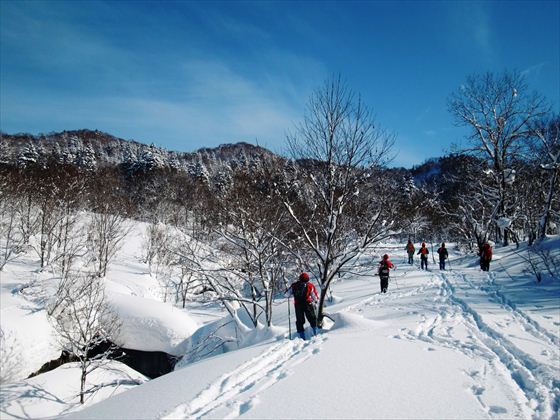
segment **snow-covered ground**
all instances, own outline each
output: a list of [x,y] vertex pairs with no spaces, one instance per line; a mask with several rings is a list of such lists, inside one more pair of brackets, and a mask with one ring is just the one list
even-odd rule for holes
[[[72,411],[71,418],[374,418],[557,418],[560,401],[560,279],[549,279],[538,285],[523,269],[523,261],[514,248],[497,248],[489,274],[479,271],[475,257],[462,256],[452,248],[450,270],[441,273],[433,263],[428,272],[404,263],[404,244],[377,250],[381,253],[388,251],[397,265],[387,294],[379,294],[379,280],[372,274],[341,279],[333,285],[334,300],[327,309],[336,322],[326,331],[310,340],[288,339],[288,303],[283,299],[276,301],[273,318],[276,328],[271,331],[257,330],[236,349],[191,363],[180,363],[173,372],[135,387],[133,381],[144,381],[127,370],[126,375],[91,377],[95,384],[122,381],[118,390],[134,387],[108,399],[114,387],[90,399],[82,411]],[[1,326],[9,334],[15,356],[21,358],[16,382],[2,385],[0,392],[0,413],[3,418],[31,418],[62,415],[76,409],[75,396],[65,384],[73,366],[67,365],[23,382],[24,376],[59,354],[39,299],[31,300],[14,291],[31,276],[47,276],[32,273],[33,262],[25,259],[9,264],[1,279]],[[185,310],[158,301],[157,284],[139,260],[139,224],[107,276],[109,298],[125,317],[124,341],[149,350],[162,350],[177,354],[190,349],[192,333],[201,325],[195,337],[227,315],[214,305],[191,304]],[[549,238],[547,246],[560,255],[560,238]]]

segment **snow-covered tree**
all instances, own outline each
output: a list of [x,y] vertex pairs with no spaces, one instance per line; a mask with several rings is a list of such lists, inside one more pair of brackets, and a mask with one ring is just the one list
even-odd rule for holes
[[280,239],[284,236],[286,229],[286,215],[282,205],[273,195],[271,181],[268,177],[268,188],[259,188],[258,182],[265,183],[268,174],[262,173],[258,176],[239,170],[234,178],[234,185],[227,195],[220,201],[223,220],[214,230],[215,235],[225,242],[224,248],[231,257],[223,267],[243,284],[243,297],[250,300],[250,316],[256,326],[260,316],[264,313],[266,326],[272,326],[272,306],[274,293],[278,291],[278,285],[282,283],[281,277],[286,258]]
[[49,318],[58,336],[62,350],[67,352],[77,357],[80,367],[80,403],[84,404],[84,396],[86,392],[86,383],[87,375],[100,366],[108,357],[113,350],[111,346],[93,357],[93,353],[102,346],[114,341],[120,327],[120,323],[117,314],[111,309],[106,300],[104,291],[103,280],[95,276],[84,273],[73,273],[62,280],[59,286],[54,299],[48,307]]
[[17,257],[23,249],[25,241],[23,236],[18,228],[18,210],[17,199],[8,196],[1,191],[0,192],[0,271],[2,271],[6,264]]
[[[319,325],[322,321],[324,304],[330,284],[340,270],[356,261],[357,257],[377,241],[386,237],[392,224],[391,219],[384,217],[383,195],[374,200],[361,190],[372,184],[369,179],[373,172],[392,157],[390,153],[393,137],[375,125],[371,114],[358,95],[354,94],[340,79],[335,78],[325,83],[323,87],[314,92],[309,102],[307,115],[304,120],[288,138],[293,158],[299,160],[304,183],[301,196],[305,197],[303,207],[295,202],[292,191],[285,191],[284,204],[296,228],[297,233],[302,239],[301,243],[314,255],[314,263],[310,264],[316,273],[321,289],[318,312]],[[361,223],[355,224],[352,215],[359,215]]]
[[90,143],[83,148],[84,149],[79,150],[76,158],[77,162],[76,162],[79,167],[89,171],[95,170],[97,166],[97,159],[93,148]]
[[534,150],[539,159],[541,169],[548,173],[549,177],[549,183],[546,194],[546,198],[540,224],[540,228],[539,237],[542,239],[546,237],[547,230],[549,227],[553,210],[554,200],[558,201],[557,192],[559,188],[560,178],[560,115],[557,115],[549,120],[541,121],[533,125],[532,130],[536,144]]
[[[519,159],[527,149],[532,124],[546,113],[547,109],[543,98],[536,93],[530,93],[522,74],[506,72],[497,76],[491,73],[469,76],[466,83],[450,96],[448,104],[449,110],[459,125],[468,127],[470,131],[469,138],[473,147],[464,151],[485,159],[491,172],[493,191],[485,192],[485,199],[492,203],[496,208],[494,220],[513,220],[511,212],[516,208],[509,203],[513,199],[512,188],[512,164],[515,159]],[[508,229],[504,229],[503,242],[508,245]]]
[[126,219],[123,214],[119,214],[119,209],[113,207],[107,203],[103,203],[98,206],[96,210],[92,215],[88,228],[88,247],[93,259],[96,269],[97,275],[103,278],[106,274],[108,266],[122,245],[122,243],[129,230],[126,224]]
[[30,142],[23,148],[17,157],[17,166],[23,168],[24,168],[32,164],[38,163],[39,159],[39,154],[35,145]]

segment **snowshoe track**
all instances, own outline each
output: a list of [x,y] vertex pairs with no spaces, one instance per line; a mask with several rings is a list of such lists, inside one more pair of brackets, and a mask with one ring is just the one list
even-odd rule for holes
[[[318,335],[307,341],[298,339],[290,341],[284,341],[271,347],[262,354],[244,363],[231,372],[224,375],[210,385],[189,402],[176,407],[170,412],[159,418],[165,419],[215,417],[234,418],[250,410],[252,406],[258,402],[258,394],[289,375],[291,368],[301,363],[319,351],[321,343],[327,339],[324,335]],[[227,407],[228,413],[213,413],[218,409]]]
[[[534,412],[533,418],[553,418],[560,405],[560,382],[557,378],[557,372],[553,372],[549,367],[539,362],[513,344],[509,339],[485,322],[479,313],[475,310],[463,299],[458,296],[454,287],[447,274],[442,274],[442,289],[446,291],[450,302],[462,309],[465,318],[472,326],[471,330],[479,340],[511,374],[511,378],[526,398],[529,410]],[[525,325],[532,325],[527,323],[525,317],[520,316],[515,318]],[[467,282],[465,274],[460,274],[459,279]],[[526,331],[537,331],[536,329]]]

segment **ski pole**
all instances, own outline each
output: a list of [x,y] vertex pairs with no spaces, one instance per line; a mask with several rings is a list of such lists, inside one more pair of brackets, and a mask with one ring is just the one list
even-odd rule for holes
[[289,338],[291,341],[291,313],[290,306],[291,306],[290,302],[290,298],[288,295],[288,301],[287,299],[288,307],[288,312],[289,330]]

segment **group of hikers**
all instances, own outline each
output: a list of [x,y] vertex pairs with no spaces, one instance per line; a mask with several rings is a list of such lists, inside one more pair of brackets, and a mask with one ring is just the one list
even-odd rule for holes
[[[318,294],[316,289],[307,273],[304,272],[299,275],[298,281],[292,283],[286,291],[286,297],[293,296],[296,318],[296,329],[299,337],[305,339],[304,325],[306,317],[311,327],[314,335],[317,335],[317,318],[315,304],[318,299]],[[396,269],[396,266],[391,262],[388,254],[384,254],[378,266],[378,273],[380,280],[381,293],[386,293],[388,288],[390,272],[391,269]],[[428,259],[429,251],[424,241],[421,246],[417,254],[413,242],[409,239],[405,249],[408,256],[408,264],[414,264],[414,255],[420,255],[421,269],[428,270]],[[488,242],[484,242],[479,253],[480,261],[480,266],[483,271],[489,271],[490,263],[492,259],[492,248]],[[446,270],[446,261],[450,257],[444,242],[437,250],[439,257],[439,266],[440,270]]]
[[[421,269],[428,270],[428,259],[429,251],[427,247],[425,242],[422,242],[420,250],[415,254],[420,255]],[[446,261],[449,257],[448,251],[445,245],[445,243],[441,243],[441,247],[437,251],[439,258],[439,266],[440,270],[445,270]],[[414,245],[410,239],[409,239],[405,249],[407,253],[408,257],[408,264],[412,265],[414,262],[415,249]]]
[[[491,245],[486,241],[482,246],[479,253],[480,261],[480,266],[483,271],[489,271],[490,263],[491,262],[493,253]],[[439,256],[439,266],[440,270],[446,270],[446,261],[449,257],[449,254],[444,242],[441,245],[437,252]],[[428,259],[429,251],[425,242],[423,242],[420,249],[416,254],[420,255],[421,263],[421,269],[427,270],[428,266]],[[405,248],[408,256],[408,264],[414,264],[415,247],[410,238]]]

